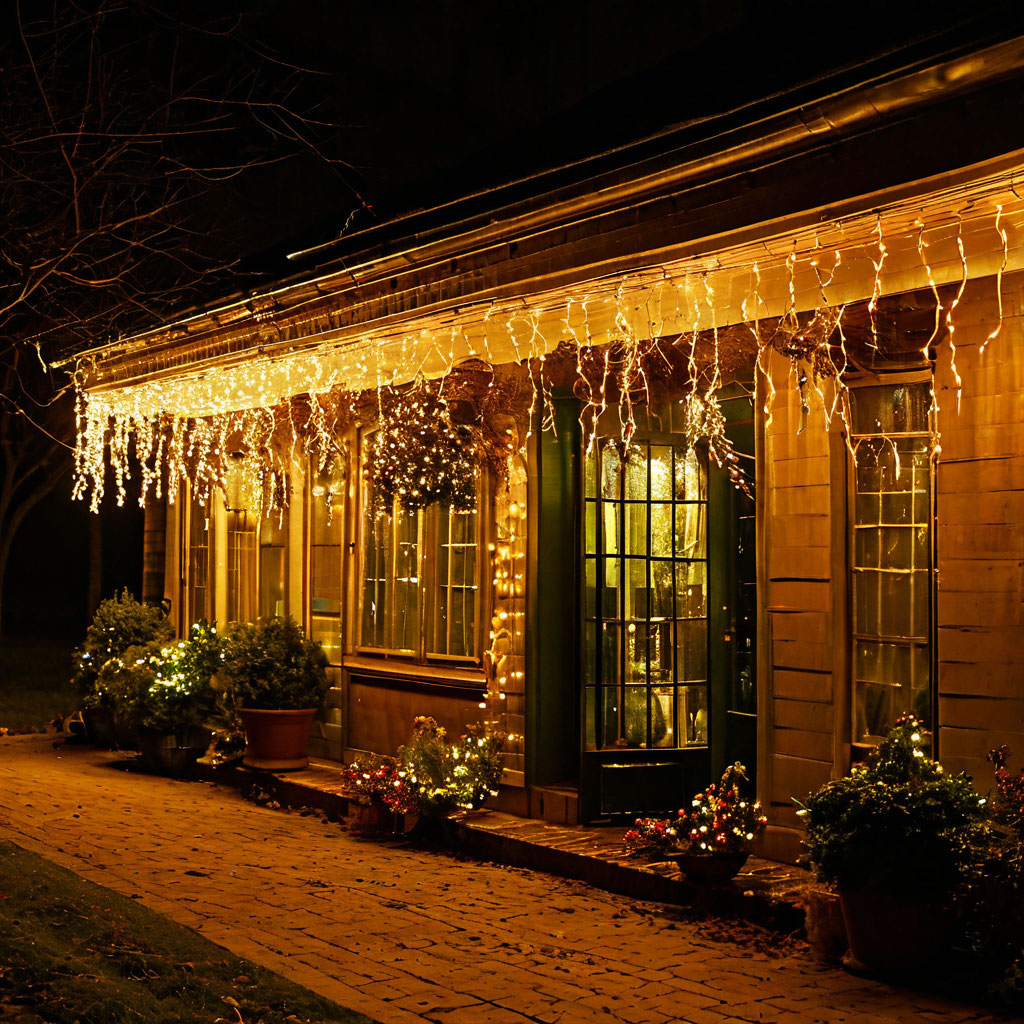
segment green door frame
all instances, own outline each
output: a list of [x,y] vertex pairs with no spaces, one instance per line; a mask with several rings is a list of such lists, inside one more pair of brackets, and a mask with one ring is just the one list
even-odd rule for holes
[[525,745],[526,776],[528,785],[575,784],[578,777],[581,728],[577,695],[580,691],[579,628],[580,562],[576,555],[580,542],[581,449],[578,400],[570,394],[555,392],[552,398],[554,431],[535,429],[529,468],[527,506],[529,533],[528,575],[530,582],[527,627],[527,687]]

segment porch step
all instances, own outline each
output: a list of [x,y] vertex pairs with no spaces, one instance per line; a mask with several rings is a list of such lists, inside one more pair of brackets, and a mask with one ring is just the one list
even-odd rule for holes
[[791,934],[804,929],[805,906],[811,893],[823,889],[804,868],[751,857],[735,880],[725,885],[705,885],[689,882],[673,864],[639,862],[623,857],[622,839],[624,827],[562,826],[486,810],[463,816],[459,822],[460,845],[468,852],[485,859],[583,881],[596,887],[638,899],[692,907],[714,915],[744,919],[773,930]]
[[579,796],[577,786],[565,785],[530,786],[528,794],[528,817],[559,825],[575,825],[579,823]]
[[[709,914],[739,918],[787,934],[803,929],[806,903],[821,888],[803,868],[752,857],[734,881],[724,885],[698,885],[687,881],[671,863],[644,863],[623,858],[623,828],[568,825],[485,810],[456,817],[456,842],[460,849],[483,860],[543,871],[637,899],[694,907]],[[256,786],[288,808],[316,808],[335,821],[348,817],[349,809],[337,764],[320,761],[299,772],[275,773],[244,768],[197,768],[199,777],[244,790]],[[563,797],[567,804],[576,791],[570,787],[541,787],[547,805],[549,794]]]

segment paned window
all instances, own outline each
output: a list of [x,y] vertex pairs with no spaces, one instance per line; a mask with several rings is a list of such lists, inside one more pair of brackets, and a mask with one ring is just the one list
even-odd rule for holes
[[309,588],[311,637],[322,644],[330,664],[341,664],[342,551],[344,528],[344,477],[340,464],[331,461],[315,478],[310,489],[310,577]]
[[477,655],[476,645],[479,598],[480,594],[478,565],[479,525],[477,512],[457,512],[439,508],[435,511],[437,536],[437,567],[429,603],[434,612],[430,641],[427,656],[472,658]]
[[227,561],[226,569],[227,582],[227,618],[229,622],[251,622],[255,620],[257,609],[257,517],[250,509],[241,465],[234,465],[228,475],[226,501]]
[[640,440],[632,442],[624,456],[617,440],[595,445],[585,467],[585,646],[586,740],[588,749],[703,746],[707,744],[708,586],[707,531],[707,456],[698,450]]
[[264,617],[283,617],[286,613],[287,545],[289,512],[287,508],[283,510],[273,510],[259,523],[259,616]]
[[360,631],[360,648],[423,659],[476,661],[481,657],[482,531],[479,507],[460,513],[436,506],[410,513],[395,505],[388,513],[375,510],[371,483],[365,484],[363,496]]
[[188,506],[187,541],[187,556],[186,617],[188,626],[203,618],[212,621],[214,617],[212,602],[213,594],[211,535],[208,505],[203,505],[193,494]]
[[852,387],[852,438],[854,453],[852,577],[854,741],[873,742],[884,736],[900,714],[911,710],[928,725],[932,718],[932,477],[933,439],[930,423],[930,382]]

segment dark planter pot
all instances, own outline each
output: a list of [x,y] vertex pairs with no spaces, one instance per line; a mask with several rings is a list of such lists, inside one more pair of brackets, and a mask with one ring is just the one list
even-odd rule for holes
[[138,735],[141,764],[148,770],[174,776],[188,775],[194,767],[197,759],[207,750],[210,734],[203,730],[185,728],[172,732],[165,732],[149,729],[140,729]]
[[395,828],[395,815],[385,804],[377,800],[372,800],[370,804],[365,805],[350,801],[349,806],[348,826],[350,830],[364,834],[377,834],[392,833]]
[[940,970],[949,956],[951,932],[950,915],[941,898],[932,899],[910,898],[894,886],[850,890],[840,889],[840,901],[851,953],[858,964],[882,974],[923,974]]
[[741,853],[700,855],[688,853],[672,854],[669,859],[674,860],[688,880],[700,884],[723,884],[731,880],[743,867],[749,856],[748,852]]
[[240,709],[239,713],[246,733],[246,750],[243,763],[247,766],[271,771],[294,770],[308,766],[307,747],[311,727],[317,709],[289,710],[270,710]]
[[456,845],[458,831],[456,822],[449,818],[439,818],[420,814],[408,834],[409,838],[422,845],[440,847],[452,847]]
[[115,746],[122,750],[140,750],[140,739],[139,730],[127,723],[115,714],[113,718],[115,738]]
[[85,738],[90,744],[103,748],[111,748],[117,745],[113,715],[108,708],[100,706],[83,708],[81,713],[85,729]]

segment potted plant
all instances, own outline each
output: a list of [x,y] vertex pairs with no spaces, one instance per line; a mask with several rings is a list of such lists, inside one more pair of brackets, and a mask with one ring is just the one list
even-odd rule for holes
[[245,765],[270,770],[294,770],[308,765],[307,746],[312,721],[323,703],[327,691],[326,658],[320,643],[307,638],[293,618],[262,618],[254,624],[235,624],[226,635],[222,673],[226,681],[227,697],[240,716],[246,735]]
[[433,718],[421,716],[414,719],[412,740],[398,753],[404,775],[416,797],[420,816],[414,830],[421,836],[443,836],[445,829],[442,823],[457,811],[480,809],[489,797],[496,795],[504,767],[503,748],[505,736],[500,733],[488,735],[484,724],[478,723],[468,726],[466,734],[452,742],[444,729]]
[[208,746],[210,731],[205,726],[215,703],[211,680],[222,659],[221,640],[215,626],[203,620],[191,626],[189,638],[169,644],[155,643],[130,648],[120,657],[107,660],[99,676],[99,682],[119,720],[131,727],[137,734],[142,763],[151,769],[176,774],[187,771]]
[[705,881],[724,882],[734,877],[742,868],[750,854],[754,840],[765,828],[767,821],[759,802],[743,795],[741,783],[747,781],[746,768],[739,761],[725,769],[719,783],[709,785],[706,790],[695,795],[691,802],[691,808],[685,819],[685,828],[678,838],[681,849],[673,858],[690,881]]
[[969,864],[963,886],[957,896],[958,915],[972,962],[973,976],[985,984],[989,996],[1000,1009],[1018,1015],[1024,1013],[1024,770],[1010,768],[1010,750],[1004,745],[989,752],[988,759],[994,766],[995,791],[990,802],[990,820]]
[[83,717],[87,738],[98,745],[112,746],[128,738],[123,724],[119,734],[113,716],[111,703],[100,679],[101,670],[109,660],[121,658],[129,649],[154,644],[166,644],[174,638],[174,628],[158,608],[138,602],[126,589],[100,603],[88,628],[83,643],[74,653],[75,669],[72,679],[83,696]]
[[835,887],[839,894],[852,955],[859,964],[878,971],[911,972],[934,966],[949,947],[952,900],[982,831],[987,801],[976,793],[967,774],[948,777],[940,764],[925,755],[922,745],[923,725],[912,715],[902,716],[866,764],[856,765],[848,776],[828,783],[799,806],[807,826],[806,842],[817,877]]
[[342,776],[346,793],[350,802],[349,826],[355,830],[363,832],[393,831],[396,816],[418,812],[419,806],[415,791],[399,761],[394,757],[371,755],[354,762],[343,769]]
[[749,856],[755,838],[764,830],[767,820],[758,801],[750,799],[743,794],[741,783],[747,779],[745,766],[737,762],[725,769],[719,784],[712,784],[692,798],[690,808],[682,808],[675,820],[645,818],[637,820],[634,828],[626,832],[623,839],[628,856],[674,860],[689,880],[697,882],[727,882],[739,872]]

